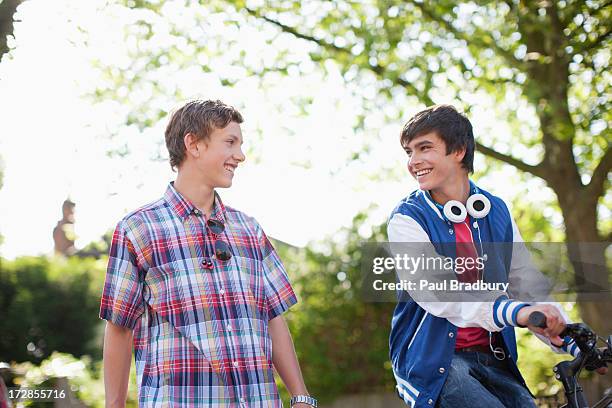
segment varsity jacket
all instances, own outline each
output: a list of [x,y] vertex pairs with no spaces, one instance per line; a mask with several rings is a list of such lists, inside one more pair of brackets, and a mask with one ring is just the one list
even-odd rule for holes
[[[481,327],[490,332],[500,332],[504,350],[509,361],[509,369],[515,376],[518,382],[526,386],[516,364],[518,358],[514,328],[518,311],[529,304],[508,297],[508,293],[492,291],[487,294],[489,301],[469,302],[414,301],[411,296],[398,302],[392,318],[390,338],[390,357],[399,395],[409,407],[418,408],[434,406],[446,379],[454,355],[457,327]],[[483,277],[484,282],[510,283],[510,289],[530,284],[520,280],[534,268],[527,253],[517,254],[517,246],[512,243],[523,242],[520,234],[503,200],[479,188],[470,181],[470,194],[481,193],[489,199],[491,206],[489,213],[483,218],[470,222],[470,227],[477,252],[486,259]],[[441,208],[426,191],[416,190],[398,204],[391,214],[387,228],[390,243],[430,243],[439,255],[453,258],[455,237],[452,223],[446,219]],[[503,250],[496,251],[494,257],[481,253],[483,249],[482,243],[502,243]],[[551,346],[557,352],[569,352],[577,356],[578,350],[574,343],[570,342],[561,349]],[[551,344],[545,338],[538,336],[547,343]]]

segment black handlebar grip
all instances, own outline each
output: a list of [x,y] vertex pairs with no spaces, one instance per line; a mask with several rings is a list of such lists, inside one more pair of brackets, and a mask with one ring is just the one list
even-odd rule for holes
[[543,329],[547,327],[546,317],[542,312],[538,311],[533,311],[529,316],[528,321],[528,325],[536,327],[543,328]]

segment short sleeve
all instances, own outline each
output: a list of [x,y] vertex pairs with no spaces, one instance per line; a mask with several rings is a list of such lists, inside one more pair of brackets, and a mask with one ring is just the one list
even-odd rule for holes
[[284,312],[297,302],[297,298],[291,286],[285,269],[279,257],[265,233],[259,227],[259,244],[260,242],[263,258],[263,266],[264,286],[268,309],[268,321]]
[[137,258],[133,242],[134,238],[130,239],[125,222],[121,221],[118,225],[113,235],[109,256],[108,264],[100,307],[100,318],[120,326],[133,329],[144,310],[144,301],[142,295],[143,282],[141,270],[138,265]]

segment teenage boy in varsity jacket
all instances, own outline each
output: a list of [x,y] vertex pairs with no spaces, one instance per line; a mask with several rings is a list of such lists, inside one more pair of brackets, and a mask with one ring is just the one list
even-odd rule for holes
[[297,301],[282,263],[262,229],[253,218],[223,204],[215,189],[231,187],[236,167],[246,159],[242,151],[241,113],[220,101],[197,101],[187,103],[173,114],[166,129],[165,137],[172,168],[179,167],[176,181],[169,184],[162,198],[129,214],[120,221],[114,233],[99,316],[107,321],[104,342],[104,377],[107,407],[125,407],[133,344],[135,352],[139,407],[222,407],[253,408],[282,406],[274,378],[274,367],[293,396],[289,405],[296,408],[316,407],[316,401],[307,393],[287,326],[281,315]]
[[[531,304],[512,299],[504,291],[487,291],[476,301],[436,301],[413,292],[407,301],[398,303],[393,316],[390,338],[390,355],[400,397],[411,407],[521,407],[536,407],[516,364],[517,354],[514,327],[527,327],[555,349],[576,355],[578,351],[574,343],[566,344],[558,337],[567,319],[557,306],[549,304]],[[471,122],[450,105],[437,105],[419,112],[404,127],[401,134],[401,144],[408,156],[408,171],[418,181],[419,188],[400,202],[391,214],[388,225],[388,235],[390,243],[421,243],[431,245],[439,256],[485,258],[484,268],[472,267],[459,279],[468,282],[479,280],[504,283],[518,281],[531,267],[526,259],[512,254],[512,244],[523,241],[506,204],[499,198],[476,186],[467,176],[473,171],[474,141]],[[536,310],[546,315],[548,327],[544,329],[528,326],[528,316]],[[483,254],[483,243],[508,243],[509,251],[496,251],[494,257]]]

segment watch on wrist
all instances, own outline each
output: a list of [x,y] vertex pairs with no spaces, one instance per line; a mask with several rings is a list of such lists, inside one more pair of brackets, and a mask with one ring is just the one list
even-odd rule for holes
[[304,395],[295,395],[297,396],[293,396],[290,400],[290,406],[292,407],[297,403],[304,403],[309,405],[315,408],[317,408],[317,400],[314,398],[310,396]]

